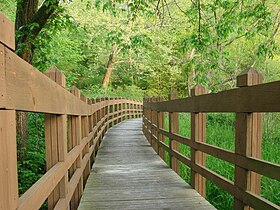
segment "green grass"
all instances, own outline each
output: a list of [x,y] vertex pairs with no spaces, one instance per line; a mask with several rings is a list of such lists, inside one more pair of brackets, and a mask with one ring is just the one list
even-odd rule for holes
[[[209,144],[233,151],[235,150],[234,142],[235,136],[235,114],[231,113],[213,113],[207,114],[206,133],[206,142]],[[262,159],[275,163],[280,164],[280,118],[278,119],[279,114],[263,114],[263,141],[262,146],[263,150],[262,155]],[[233,209],[233,196],[221,189],[208,180],[206,184],[207,190],[206,195],[206,199],[218,209],[224,210]],[[266,177],[262,176],[261,181],[261,196],[280,206],[280,182]],[[206,162],[206,166],[210,169],[230,180],[234,182],[234,165],[211,156],[207,155]],[[190,114],[180,113],[179,116],[179,134],[190,138],[190,131],[191,127],[190,122]],[[190,169],[180,162],[180,176],[188,183],[190,183]],[[180,153],[185,155],[186,157],[190,157],[190,148],[184,145],[180,144]],[[168,131],[168,117],[166,114],[164,128]],[[166,153],[166,161],[169,165],[169,155]],[[167,145],[169,142],[168,138],[164,138]]]

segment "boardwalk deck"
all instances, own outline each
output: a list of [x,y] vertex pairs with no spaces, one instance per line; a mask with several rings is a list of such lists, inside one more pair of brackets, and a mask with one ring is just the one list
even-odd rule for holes
[[215,209],[211,205],[186,183],[173,171],[166,165],[154,151],[149,144],[142,133],[141,128],[141,119],[132,119],[123,122],[110,129],[105,136],[98,153],[89,178],[86,185],[85,190],[78,210],[105,209],[161,209],[193,209],[197,210],[204,209]]

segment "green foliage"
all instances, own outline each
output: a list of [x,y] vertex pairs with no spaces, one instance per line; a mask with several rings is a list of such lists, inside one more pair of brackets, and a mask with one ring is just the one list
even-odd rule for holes
[[144,91],[140,89],[136,86],[124,86],[126,87],[121,87],[114,89],[110,89],[112,88],[105,89],[98,87],[92,87],[92,89],[85,90],[82,92],[90,98],[105,97],[112,98],[116,97],[120,97],[142,101],[142,100],[144,96]]
[[[234,151],[235,114],[230,113],[209,113],[207,115],[206,134],[206,143],[213,145],[229,150]],[[280,162],[279,158],[280,152],[280,139],[277,131],[280,124],[280,120],[278,112],[271,114],[264,114],[263,119],[263,144],[262,142],[263,159],[273,163],[279,164]],[[206,184],[207,190],[206,197],[209,202],[214,205],[217,209],[222,210],[233,209],[233,196],[221,189],[208,180]],[[208,155],[206,159],[206,167],[232,181],[234,180],[234,165]],[[279,192],[280,182],[263,176],[262,176],[261,181],[261,196],[280,206]],[[180,113],[179,118],[179,134],[183,136],[190,137],[190,114]],[[184,165],[180,164],[181,177],[187,182],[190,183],[190,169]],[[181,144],[180,147],[180,153],[190,158],[190,148]],[[165,119],[165,129],[168,129],[168,116]],[[167,163],[169,163],[169,158],[167,155]],[[166,143],[168,143],[169,139],[165,139]]]
[[45,150],[44,129],[44,115],[35,113],[29,113],[28,120],[29,118],[28,125],[28,143],[26,146],[24,156],[20,156],[18,161],[19,193],[21,195],[28,189],[46,172]]
[[[191,1],[177,0],[158,1],[150,0],[136,0],[124,1],[96,0],[94,1],[77,1],[61,2],[56,12],[35,40],[30,40],[35,46],[33,65],[43,72],[55,64],[67,77],[67,88],[73,85],[77,86],[85,94],[90,97],[124,97],[140,100],[146,95],[162,95],[166,97],[170,91],[178,90],[180,96],[189,95],[190,90],[195,83],[200,83],[213,93],[218,91],[235,87],[235,77],[248,66],[253,66],[264,74],[265,81],[274,81],[280,79],[280,38],[278,29],[280,4],[279,0],[245,0],[241,1],[221,0],[195,0]],[[29,138],[25,157],[21,157],[23,161],[19,161],[19,189],[21,194],[40,178],[45,171],[44,122],[43,115],[31,113],[29,117]],[[235,116],[231,114],[215,114],[207,114],[207,142],[226,149],[234,150],[234,130]],[[263,159],[279,164],[279,138],[280,132],[278,115],[268,115],[264,117],[264,126]],[[212,183],[207,182],[207,198],[219,209],[232,209],[232,197]],[[274,202],[279,204],[279,182],[262,177],[263,184],[262,195]],[[232,180],[233,176],[233,166],[217,159],[208,157],[207,165],[213,170]],[[1,11],[11,19],[15,20],[16,1],[10,0],[0,0]],[[102,88],[102,82],[106,71],[109,58],[112,53],[115,55],[110,85],[106,90]],[[180,120],[186,123],[180,123],[180,134],[190,136],[190,125],[189,116],[180,113]],[[182,177],[189,182],[189,169],[181,164]],[[181,151],[189,157],[190,153],[189,148],[181,146]],[[28,29],[37,28],[37,24],[29,24]],[[17,33],[18,38],[25,35],[22,31]]]
[[1,10],[0,12],[2,13],[11,20],[14,21],[15,21],[15,17],[16,13],[15,15],[16,7],[16,0],[0,0],[0,6]]

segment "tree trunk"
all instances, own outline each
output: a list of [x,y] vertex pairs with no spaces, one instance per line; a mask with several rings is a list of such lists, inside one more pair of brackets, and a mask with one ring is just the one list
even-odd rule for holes
[[107,68],[103,81],[103,88],[107,89],[106,88],[108,87],[110,80],[113,69],[114,62],[115,52],[112,52],[109,57],[108,63],[107,64]]
[[[15,27],[16,25],[16,31],[20,31],[27,34],[28,33],[27,26],[31,21],[35,14],[38,10],[38,0],[24,0],[20,1],[17,1],[16,22]],[[24,153],[28,140],[28,113],[26,112],[21,112],[19,111],[16,113],[17,123],[18,148],[18,158],[19,160],[23,160]],[[32,54],[33,48],[32,43],[29,41],[23,43],[24,40],[22,38],[18,39],[17,38],[16,49],[17,51],[19,56],[27,62],[32,64],[33,52]],[[26,27],[26,29],[22,30],[21,31],[22,27]]]
[[[42,6],[38,9],[39,0],[18,0],[17,3],[16,17],[16,21],[15,25],[17,33],[16,40],[16,51],[19,56],[27,62],[31,64],[33,57],[34,45],[33,43],[39,33],[45,25],[47,21],[54,12],[60,0],[47,0],[43,2]],[[18,111],[16,115],[17,117],[17,126],[18,146],[18,150],[19,160],[23,160],[23,157],[25,153],[25,149],[28,142],[28,113]]]

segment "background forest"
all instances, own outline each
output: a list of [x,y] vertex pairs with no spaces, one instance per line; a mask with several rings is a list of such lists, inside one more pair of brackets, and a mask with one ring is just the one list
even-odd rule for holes
[[[43,26],[35,22],[21,24],[15,18],[19,15],[23,0],[0,0],[0,10],[18,25],[16,34],[17,44],[16,52],[43,73],[54,65],[67,76],[67,87],[76,86],[88,97],[107,96],[117,96],[126,97],[142,100],[144,95],[162,95],[166,98],[170,91],[177,91],[181,97],[189,97],[190,90],[197,82],[207,88],[210,93],[236,87],[236,76],[242,71],[249,67],[253,67],[263,74],[265,82],[280,80],[280,0],[189,0],[140,0],[122,1],[98,0],[88,1],[83,0],[63,1],[47,0],[43,2],[37,2],[40,8],[51,5],[51,14]],[[19,171],[20,193],[25,192],[45,171],[44,125],[44,118],[42,114],[28,113],[28,141],[21,148],[19,156]],[[209,135],[207,142],[227,149],[234,150],[233,142],[234,136],[234,114],[209,114],[207,118],[207,131]],[[264,118],[264,155],[264,159],[280,164],[280,116],[276,114],[266,114]],[[232,197],[211,183],[208,183],[207,199],[219,209],[232,209]],[[263,186],[262,195],[280,206],[280,183],[272,180],[262,179]],[[209,158],[207,164],[214,170],[230,179],[233,178],[233,167]],[[180,115],[180,120],[185,122],[180,129],[181,134],[189,137],[189,115]],[[182,166],[182,177],[188,182],[189,171]],[[37,32],[36,36],[27,36],[25,31]],[[183,151],[188,154],[188,149],[181,147]]]

